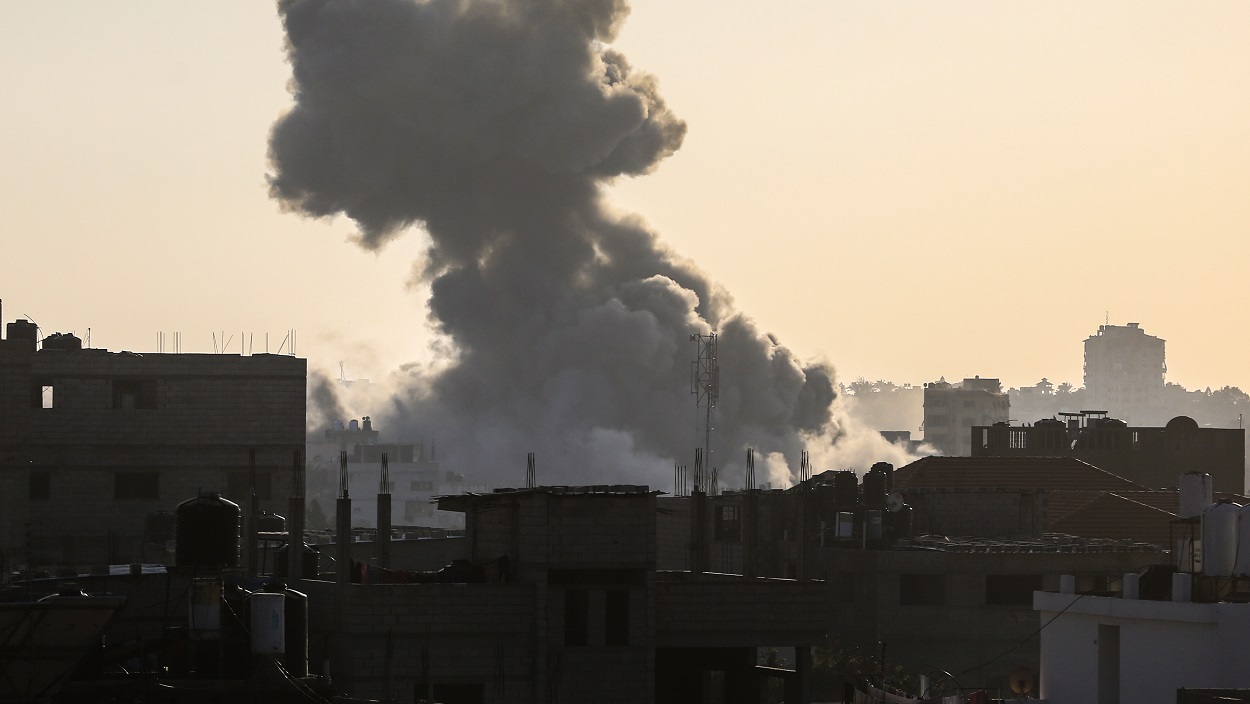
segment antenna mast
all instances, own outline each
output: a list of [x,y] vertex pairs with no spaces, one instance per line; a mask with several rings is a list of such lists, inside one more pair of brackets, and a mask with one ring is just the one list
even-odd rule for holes
[[[719,369],[717,359],[717,336],[714,332],[706,335],[692,334],[689,339],[697,343],[697,359],[691,363],[691,394],[696,396],[697,407],[704,409],[702,434],[703,446],[702,457],[705,465],[710,467],[710,435],[713,428],[714,410],[718,402],[719,392]],[[698,469],[696,469],[696,489],[701,484]]]

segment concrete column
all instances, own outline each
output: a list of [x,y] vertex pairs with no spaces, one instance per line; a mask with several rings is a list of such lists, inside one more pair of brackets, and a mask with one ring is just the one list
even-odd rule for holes
[[337,499],[336,508],[336,542],[337,582],[341,584],[350,583],[351,569],[351,499],[345,497]]
[[392,507],[391,494],[377,494],[377,533],[375,539],[376,553],[375,557],[378,565],[388,569],[391,565],[391,513]]

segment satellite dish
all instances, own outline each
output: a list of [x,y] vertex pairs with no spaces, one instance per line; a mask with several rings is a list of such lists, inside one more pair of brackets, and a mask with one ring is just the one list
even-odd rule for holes
[[886,501],[886,505],[889,511],[893,513],[899,512],[905,506],[905,499],[902,493],[898,491],[888,494]]
[[1026,695],[1033,691],[1035,684],[1035,677],[1032,671],[1026,665],[1021,665],[1012,671],[1009,677],[1009,683],[1013,692],[1021,696]]

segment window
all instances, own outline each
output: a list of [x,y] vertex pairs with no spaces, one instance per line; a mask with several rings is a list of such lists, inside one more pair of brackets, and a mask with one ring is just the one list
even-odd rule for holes
[[54,384],[50,381],[45,380],[36,382],[32,385],[31,392],[31,407],[38,409],[49,409],[54,408],[54,396],[55,398]]
[[605,644],[609,646],[622,646],[629,645],[630,595],[629,590],[608,590],[606,594],[605,613]]
[[564,613],[564,638],[566,646],[586,646],[588,641],[589,611],[589,596],[587,590],[577,589],[565,590]]
[[1033,601],[1033,592],[1043,589],[1041,575],[986,575],[986,581],[985,604],[990,605],[1008,605],[1031,606]]
[[113,409],[156,409],[156,384],[154,380],[113,380]]
[[740,541],[741,527],[740,506],[718,506],[716,513],[716,520],[714,528],[714,539],[725,541]]
[[119,472],[114,475],[114,498],[120,500],[159,499],[159,474],[155,472]]
[[46,500],[50,499],[50,472],[46,470],[33,470],[29,476],[28,500]]
[[945,581],[943,575],[937,574],[899,574],[899,605],[904,606],[939,606],[945,604]]

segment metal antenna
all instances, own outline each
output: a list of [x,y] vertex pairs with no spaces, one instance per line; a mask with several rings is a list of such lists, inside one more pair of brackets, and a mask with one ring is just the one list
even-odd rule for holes
[[754,448],[748,447],[747,452],[745,489],[750,490],[756,489],[756,476],[755,471]]
[[811,478],[810,467],[810,459],[808,451],[804,450],[801,456],[800,481],[805,482]]
[[694,483],[693,487],[695,492],[705,491],[704,481],[703,448],[695,448]]
[[536,464],[535,453],[531,452],[527,454],[526,483],[526,488],[531,489],[535,488],[536,484]]
[[[718,402],[719,394],[719,369],[717,359],[717,336],[714,332],[706,335],[692,334],[689,340],[697,342],[697,359],[691,363],[691,394],[696,396],[697,407],[704,409],[702,435],[703,455],[710,462],[710,437],[714,421],[714,410]],[[701,465],[696,464],[696,488],[700,488]]]
[[379,490],[379,494],[390,494],[389,467],[387,453],[381,453],[381,468]]
[[339,493],[339,497],[344,499],[349,498],[349,487],[347,467],[347,455],[346,451],[340,451]]

